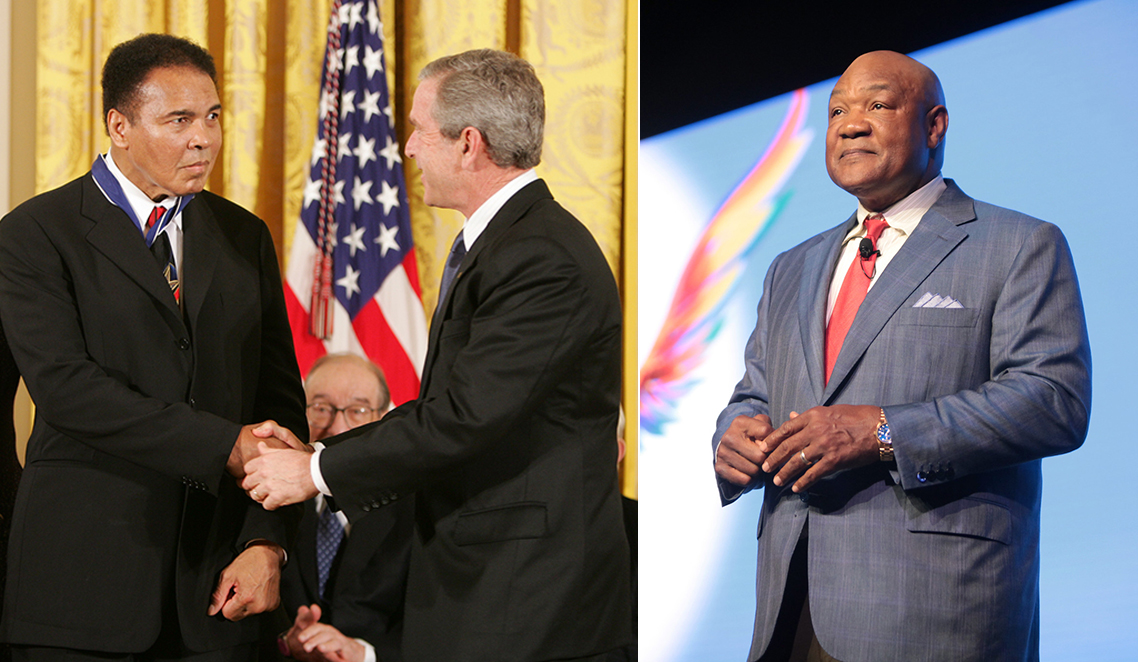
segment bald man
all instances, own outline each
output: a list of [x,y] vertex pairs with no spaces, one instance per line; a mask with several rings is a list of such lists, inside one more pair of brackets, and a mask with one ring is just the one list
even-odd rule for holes
[[750,660],[1038,660],[1041,458],[1077,449],[1086,436],[1090,405],[1090,355],[1080,294],[1068,244],[1055,225],[969,198],[952,180],[941,177],[949,115],[940,83],[931,69],[899,53],[873,52],[857,58],[837,82],[830,97],[825,162],[832,181],[858,199],[857,211],[841,224],[778,256],[769,268],[753,334],[745,350],[745,373],[721,415],[713,441],[715,468],[724,506],[762,487],[758,548],[757,610]]
[[[305,502],[305,512],[294,550],[295,561],[286,566],[281,589],[282,602],[293,624],[281,638],[280,650],[305,662],[400,662],[404,603],[413,523],[414,500],[410,498],[349,524],[343,515],[331,509],[325,498]],[[382,370],[369,360],[352,354],[331,354],[315,362],[304,383],[310,439],[316,442],[382,418],[391,406],[390,393]],[[340,543],[327,548],[327,565],[321,570],[321,546],[326,544],[323,538],[338,538],[337,524],[345,535]]]

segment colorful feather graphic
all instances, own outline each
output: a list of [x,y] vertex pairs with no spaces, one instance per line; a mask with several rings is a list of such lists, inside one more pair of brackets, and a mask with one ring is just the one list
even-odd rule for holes
[[655,342],[640,371],[640,420],[642,430],[659,435],[667,423],[673,420],[680,400],[695,383],[692,373],[702,363],[704,350],[722,325],[722,310],[746,264],[746,260],[762,234],[778,216],[791,194],[780,190],[797,166],[811,141],[813,132],[803,129],[808,103],[807,90],[801,89],[793,93],[788,111],[775,137],[755,166],[728,197],[706,226],[684,270],[673,297],[669,311]]

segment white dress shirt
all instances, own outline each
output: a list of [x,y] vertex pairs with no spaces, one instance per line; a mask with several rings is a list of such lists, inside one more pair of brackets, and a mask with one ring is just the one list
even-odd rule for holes
[[[875,246],[880,253],[875,261],[875,272],[870,282],[870,289],[927,212],[947,187],[942,176],[938,174],[933,180],[881,212],[888,224]],[[829,290],[826,317],[827,325],[835,306],[841,286],[850,267],[857,255],[860,241],[866,234],[864,220],[873,213],[859,203],[857,213],[858,224],[846,235]]]

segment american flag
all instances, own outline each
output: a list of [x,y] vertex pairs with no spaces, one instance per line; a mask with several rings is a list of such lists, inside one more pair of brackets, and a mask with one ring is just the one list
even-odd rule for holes
[[306,373],[316,359],[328,352],[353,352],[368,357],[385,371],[395,405],[417,397],[427,340],[426,320],[422,304],[400,153],[385,72],[382,25],[376,0],[334,0],[328,28],[317,131],[300,217],[289,257],[285,290],[292,333],[302,373]]

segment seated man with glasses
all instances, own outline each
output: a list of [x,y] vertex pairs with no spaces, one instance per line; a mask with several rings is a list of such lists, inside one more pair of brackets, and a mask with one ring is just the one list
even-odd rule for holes
[[[366,662],[401,660],[400,651],[404,598],[413,522],[413,498],[377,511],[349,526],[345,517],[321,496],[305,503],[305,512],[291,558],[285,569],[281,589],[282,603],[293,623],[277,642],[282,653],[307,662],[339,661]],[[304,382],[310,438],[314,442],[380,419],[392,405],[387,384],[381,369],[366,359],[350,354],[331,354],[316,361]]]

